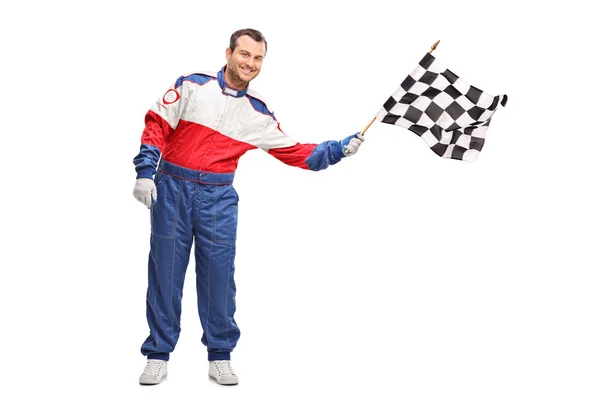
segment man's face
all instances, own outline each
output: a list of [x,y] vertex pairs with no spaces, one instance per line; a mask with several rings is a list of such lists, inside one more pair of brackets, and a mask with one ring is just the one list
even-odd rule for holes
[[248,83],[258,75],[261,69],[263,60],[265,53],[265,42],[257,42],[248,36],[244,35],[237,39],[237,44],[233,53],[230,48],[226,48],[226,55],[227,63],[226,74],[229,85],[238,86],[239,89],[246,87]]

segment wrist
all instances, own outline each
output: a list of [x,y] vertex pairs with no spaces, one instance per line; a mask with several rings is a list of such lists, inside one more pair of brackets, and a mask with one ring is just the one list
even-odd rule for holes
[[138,170],[137,173],[136,179],[145,178],[149,179],[153,179],[153,176],[155,172],[155,169],[151,167],[146,167]]

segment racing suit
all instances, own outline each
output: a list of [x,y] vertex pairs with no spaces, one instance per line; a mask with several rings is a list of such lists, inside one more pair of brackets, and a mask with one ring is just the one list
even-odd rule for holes
[[240,331],[234,319],[236,289],[234,279],[234,264],[236,240],[238,195],[232,185],[239,158],[249,150],[260,148],[288,165],[316,171],[337,163],[345,156],[340,141],[328,141],[318,144],[299,144],[282,131],[273,113],[259,94],[251,90],[238,90],[226,84],[224,66],[218,73],[194,73],[180,77],[146,114],[139,153],[133,160],[138,178],[153,178],[157,189],[157,198],[151,207],[151,233],[146,304],[146,314],[150,333],[141,348],[141,353],[149,358],[168,360],[179,338],[182,293],[185,274],[193,242],[195,250],[198,311],[203,331],[202,342],[207,348],[209,361],[230,359],[230,354],[239,339]]

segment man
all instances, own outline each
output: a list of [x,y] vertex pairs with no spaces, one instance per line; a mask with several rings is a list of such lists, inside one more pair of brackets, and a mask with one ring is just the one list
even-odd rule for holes
[[355,153],[364,139],[359,133],[338,141],[328,141],[318,144],[298,144],[282,131],[273,113],[259,94],[248,89],[248,84],[259,74],[267,48],[267,42],[261,33],[250,28],[233,32],[226,53],[227,64],[217,73],[196,73],[180,77],[146,114],[139,155],[133,159],[137,174],[134,196],[151,210],[151,245],[148,265],[147,316],[150,332],[140,350],[147,358],[147,364],[139,380],[139,384],[157,384],[167,377],[167,361],[177,342],[180,332],[181,303],[184,277],[192,245],[195,241],[196,274],[198,310],[203,331],[202,342],[208,349],[209,376],[219,384],[230,385],[239,383],[231,366],[230,354],[236,345],[240,332],[234,320],[235,304],[234,262],[236,238],[238,196],[232,184],[239,158],[248,150],[260,148],[288,165],[316,171],[324,169]]

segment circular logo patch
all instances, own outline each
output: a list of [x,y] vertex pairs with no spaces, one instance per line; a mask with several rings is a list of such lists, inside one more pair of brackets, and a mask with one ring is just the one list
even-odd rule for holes
[[180,99],[180,95],[177,91],[173,89],[169,89],[164,95],[162,100],[164,104],[168,105],[174,103]]

